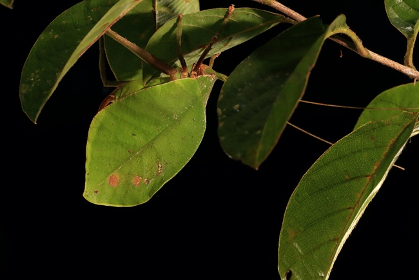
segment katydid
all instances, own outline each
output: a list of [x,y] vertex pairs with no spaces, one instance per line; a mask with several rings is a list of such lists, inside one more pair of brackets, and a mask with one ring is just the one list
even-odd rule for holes
[[[170,65],[149,53],[128,40],[122,37],[117,33],[110,29],[105,33],[110,37],[121,44],[132,52],[145,62],[159,70],[170,77],[159,77],[148,81],[147,86],[151,86],[164,83],[173,80],[177,80],[177,73],[181,73],[179,78],[191,78],[195,79],[200,76],[204,76],[208,75],[213,76],[224,82],[227,80],[227,76],[217,72],[212,69],[215,60],[221,53],[216,54],[211,57],[209,65],[202,64],[220,32],[226,25],[234,9],[234,5],[231,5],[226,12],[224,19],[217,33],[213,36],[211,40],[203,50],[197,62],[193,64],[188,74],[188,67],[185,61],[181,48],[182,26],[182,14],[177,17],[177,51],[179,60],[181,65],[181,69],[173,69]],[[104,86],[109,87],[117,87],[100,104],[99,110],[101,110],[111,103],[133,92],[133,90],[137,91],[143,88],[143,81],[133,81],[127,82],[113,81],[109,81],[106,76],[106,57],[103,37],[99,39],[100,54],[100,74]]]

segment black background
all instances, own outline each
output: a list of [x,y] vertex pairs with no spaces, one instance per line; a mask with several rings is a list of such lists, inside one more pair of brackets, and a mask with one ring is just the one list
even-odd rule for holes
[[[116,208],[92,205],[83,198],[85,147],[89,124],[105,94],[101,85],[97,63],[98,53],[96,44],[81,58],[65,77],[41,114],[37,126],[30,122],[21,109],[18,94],[20,72],[30,49],[43,29],[60,13],[79,1],[17,1],[13,11],[0,6],[1,40],[1,75],[3,159],[1,180],[0,271],[3,279],[16,279],[26,276],[60,279],[65,276],[114,276],[118,279],[134,276],[143,279],[278,279],[277,270],[277,247],[282,218],[288,199],[303,174],[329,146],[288,126],[275,150],[257,171],[229,159],[218,144],[217,133],[216,100],[222,83],[217,83],[208,107],[208,127],[202,144],[189,164],[146,204],[131,208]],[[330,279],[418,279],[418,206],[418,136],[411,141],[397,162],[407,170],[392,169],[388,178],[344,246],[334,266]],[[366,106],[379,92],[412,81],[399,72],[363,58],[328,40],[311,75],[305,96],[306,100],[354,106]],[[405,50],[405,38],[388,21],[382,1],[304,1],[290,0],[281,2],[308,17],[319,14],[326,24],[342,13],[346,14],[349,26],[360,36],[367,48],[401,63]],[[301,104],[290,122],[333,142],[350,132],[360,111],[337,109]],[[282,25],[220,56],[213,68],[228,75],[240,61],[261,44],[288,26]],[[232,3],[239,7],[264,7],[251,1],[201,1],[201,8],[227,7]]]

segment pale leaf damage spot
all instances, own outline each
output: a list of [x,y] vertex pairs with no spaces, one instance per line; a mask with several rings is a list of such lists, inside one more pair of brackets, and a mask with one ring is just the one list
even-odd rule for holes
[[113,187],[117,187],[119,179],[117,175],[115,174],[111,174],[109,178],[108,179],[109,186],[110,185]]

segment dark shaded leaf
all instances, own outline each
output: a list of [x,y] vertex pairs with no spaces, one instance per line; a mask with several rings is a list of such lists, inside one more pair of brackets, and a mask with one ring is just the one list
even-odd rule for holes
[[22,107],[25,112],[32,121],[36,122],[38,116],[44,105],[56,88],[63,77],[86,50],[109,28],[120,18],[142,0],[122,0],[118,1],[92,0],[90,1],[83,1],[70,8],[58,16],[42,33],[31,50],[23,68],[20,84],[20,96]]
[[[157,28],[166,22],[179,14],[186,14],[199,11],[199,5],[198,0],[188,1],[181,0],[173,1],[161,0],[157,2],[155,8],[155,0],[144,0],[114,25],[112,29],[119,34],[134,43],[139,47],[144,48],[152,35],[156,32]],[[118,81],[124,81],[141,80],[143,75],[142,68],[142,62],[139,58],[124,47],[107,36],[105,36],[107,58],[114,75]]]
[[220,142],[225,152],[234,159],[240,160],[245,164],[257,169],[273,149],[305,90],[310,72],[315,64],[321,48],[325,39],[335,33],[347,29],[344,16],[339,16],[329,27],[325,27],[318,18],[311,18],[288,29],[258,49],[238,65],[222,88],[218,104],[219,126],[218,130]]
[[419,113],[402,112],[388,120],[367,123],[337,142],[318,159],[302,178],[289,201],[284,217],[280,235],[279,248],[279,273],[282,279],[287,279],[286,275],[293,275],[292,279],[327,279],[334,263],[344,243],[359,220],[367,206],[379,190],[391,168],[411,135]]
[[4,6],[9,8],[13,8],[13,4],[14,0],[0,0],[0,4]]

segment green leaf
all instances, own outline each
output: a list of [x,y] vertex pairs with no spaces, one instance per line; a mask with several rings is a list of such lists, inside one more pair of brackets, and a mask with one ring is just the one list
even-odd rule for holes
[[23,110],[33,122],[36,122],[39,114],[46,102],[54,91],[63,77],[85,51],[109,28],[120,18],[142,0],[122,0],[118,1],[98,0],[87,0],[79,3],[59,15],[41,34],[30,52],[23,68],[20,84],[20,98]]
[[[155,20],[153,10],[153,4],[154,0],[144,0],[130,11],[111,28],[120,35],[128,39],[139,47],[144,48],[150,38],[156,30],[155,27]],[[130,51],[108,36],[104,36],[105,42],[105,49],[110,67],[117,81],[124,81],[141,80],[143,75],[142,70],[142,63],[140,59]]]
[[324,41],[327,37],[346,29],[345,18],[342,14],[329,27],[325,27],[318,18],[311,18],[288,29],[258,49],[238,65],[222,88],[218,103],[219,127],[218,132],[221,145],[225,152],[234,159],[240,160],[245,164],[257,169],[270,153],[276,144],[283,130],[295,109],[305,90],[310,72],[314,66]]
[[114,206],[133,206],[146,202],[169,180],[181,170],[194,154],[202,139],[205,129],[205,109],[202,95],[204,94],[197,81],[192,79],[182,79],[140,90],[132,93],[102,110],[96,115],[91,124],[88,136],[86,170],[86,182],[84,196],[88,201],[96,204]]
[[[250,39],[274,26],[280,22],[287,21],[284,16],[260,10],[247,8],[237,8],[233,12],[229,20],[220,33],[215,43],[207,56],[222,52],[229,49]],[[181,46],[187,65],[191,65],[197,61],[205,47],[209,44],[212,38],[219,30],[227,10],[221,8],[201,11],[197,13],[189,14],[183,16],[182,23],[182,39]],[[172,19],[164,24],[151,38],[146,47],[146,51],[163,61],[173,64],[178,60],[178,56],[177,51],[178,47],[176,35],[177,27],[176,19]],[[149,65],[145,65],[144,70],[144,81],[146,82],[154,75],[160,73],[156,69]],[[177,68],[180,64],[175,64]]]
[[414,112],[418,112],[419,104],[419,84],[408,83],[410,84],[401,85],[387,90],[381,93],[370,102],[370,103],[360,116],[356,124],[354,129],[358,128],[364,124],[371,121],[377,121],[390,119],[391,117],[400,115],[402,110],[407,111]]
[[335,144],[317,160],[302,178],[292,195],[287,206],[280,235],[279,250],[279,272],[282,279],[287,279],[286,275],[292,275],[294,279],[328,279],[333,265],[344,243],[357,223],[369,203],[379,190],[389,171],[401,152],[412,132],[419,113],[404,112],[386,121],[370,122],[349,134]]
[[402,112],[388,120],[367,123],[351,133],[336,143],[318,159],[302,178],[289,201],[284,217],[280,235],[279,248],[279,272],[282,279],[306,279],[327,279],[334,263],[344,243],[357,223],[367,206],[381,187],[390,169],[398,157],[410,136],[419,113]]
[[419,0],[385,0],[385,6],[388,17],[391,23],[395,27],[403,34],[408,38],[416,35],[414,27],[419,19]]
[[419,0],[385,0],[385,6],[388,17],[390,21],[407,39],[407,49],[406,53],[404,57],[404,64],[414,69],[415,69],[413,62],[413,53],[418,32],[419,32]]
[[0,0],[0,4],[4,6],[12,9],[13,8],[13,4],[14,0]]
[[158,29],[165,23],[173,18],[174,18],[181,14],[184,15],[196,12],[200,10],[199,0],[191,0],[187,1],[183,0],[156,0],[156,29]]
[[[180,14],[186,14],[199,11],[199,5],[198,0],[190,1],[179,0],[175,1],[165,1],[145,0],[138,5],[112,27],[115,32],[128,39],[139,47],[144,48],[152,35],[156,32],[157,28],[164,24],[168,20]],[[116,79],[120,81],[129,81],[142,79],[142,62],[138,57],[115,41],[107,36],[105,36],[105,47],[108,61]],[[157,7],[154,6],[156,3]]]

